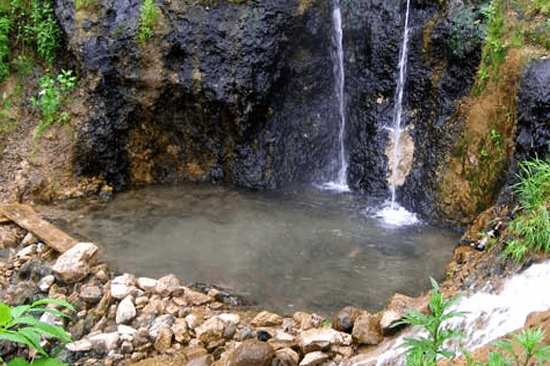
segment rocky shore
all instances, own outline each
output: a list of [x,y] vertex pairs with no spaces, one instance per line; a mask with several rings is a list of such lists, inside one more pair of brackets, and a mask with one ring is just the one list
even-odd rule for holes
[[[63,347],[44,341],[44,346],[52,351],[62,349],[60,359],[75,365],[185,364],[194,365],[322,365],[364,362],[369,354],[362,354],[395,333],[391,325],[409,309],[426,309],[426,301],[397,294],[392,298],[386,310],[375,314],[353,307],[343,308],[333,319],[298,311],[288,317],[255,308],[240,305],[238,298],[216,288],[193,289],[182,284],[181,280],[172,275],[156,279],[113,273],[98,257],[98,249],[93,243],[77,243],[61,255],[34,234],[5,219],[0,226],[0,301],[13,305],[47,297],[66,300],[75,306],[76,312],[65,326],[75,341]],[[16,355],[27,355],[26,347],[18,347],[4,341],[0,346],[4,359]],[[58,324],[63,321],[44,314],[43,321]]]
[[[345,307],[331,319],[300,311],[284,316],[241,304],[239,298],[215,287],[191,288],[171,274],[157,279],[114,273],[98,257],[98,248],[92,243],[76,243],[62,254],[54,250],[39,237],[7,219],[0,219],[0,300],[10,305],[20,304],[46,297],[68,300],[76,309],[67,323],[46,313],[41,320],[55,324],[63,324],[73,337],[74,342],[63,346],[44,339],[43,346],[53,352],[59,352],[59,358],[73,365],[214,365],[218,366],[255,365],[298,365],[302,366],[329,365],[376,365],[381,354],[393,348],[396,336],[402,330],[392,327],[410,308],[427,312],[428,295],[412,298],[399,294],[393,295],[385,309],[375,314],[355,307]],[[441,289],[449,294],[477,289],[491,281],[494,285],[501,277],[518,270],[511,262],[499,261],[495,246],[487,252],[478,252],[469,245],[457,247],[453,261],[449,266],[448,280],[441,284]],[[34,356],[26,347],[19,347],[9,342],[0,342],[0,351],[5,360],[15,356]],[[391,359],[385,365],[394,364]]]

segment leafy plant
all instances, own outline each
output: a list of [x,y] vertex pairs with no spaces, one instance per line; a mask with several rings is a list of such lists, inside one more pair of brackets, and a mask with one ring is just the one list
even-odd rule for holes
[[[0,302],[0,340],[6,340],[26,345],[36,350],[43,357],[38,360],[33,362],[32,365],[64,365],[64,363],[50,357],[40,344],[40,340],[41,336],[47,336],[68,343],[72,341],[70,335],[60,326],[49,324],[36,319],[32,314],[41,313],[49,313],[55,316],[68,318],[69,316],[59,310],[45,307],[50,304],[60,306],[73,311],[75,310],[71,304],[62,300],[48,298],[36,301],[28,305],[23,305],[10,308],[7,304]],[[28,362],[20,358],[16,358],[8,363],[8,366],[28,365]],[[4,361],[0,356],[0,362]]]
[[42,115],[42,120],[35,130],[35,138],[40,138],[47,128],[57,121],[60,124],[67,119],[57,119],[57,114],[59,109],[65,98],[67,92],[74,88],[77,84],[77,78],[71,70],[65,71],[63,69],[56,79],[50,76],[46,75],[41,78],[39,82],[41,90],[38,98],[34,98],[30,101],[33,105],[40,108]]
[[474,9],[466,8],[459,11],[453,20],[453,25],[451,29],[450,38],[451,41],[450,46],[452,54],[457,57],[463,57],[467,51],[473,49],[481,44],[485,36],[487,26],[477,21],[478,14]]
[[0,82],[9,74],[9,67],[7,61],[10,52],[9,45],[9,35],[11,28],[11,20],[4,16],[0,18]]
[[154,28],[158,21],[160,14],[158,7],[155,0],[144,0],[144,1],[140,9],[140,22],[138,31],[137,36],[137,41],[139,45],[144,45],[150,37],[151,38],[154,34]]
[[[494,345],[502,350],[506,355],[501,352],[491,352],[488,356],[488,363],[482,363],[475,361],[467,351],[465,354],[469,366],[527,366],[532,358],[536,358],[538,362],[539,366],[543,364],[543,361],[550,361],[550,346],[540,346],[544,336],[544,332],[540,328],[535,330],[527,329],[518,334],[513,335],[513,339],[504,340],[495,342]],[[523,356],[515,352],[513,345],[519,346],[523,351]]]
[[515,217],[511,222],[509,226],[509,231],[519,237],[506,242],[507,246],[502,254],[510,256],[518,262],[530,251],[542,251],[546,252],[550,251],[550,217],[545,203],[550,200],[550,159],[543,160],[536,158],[530,161],[520,162],[518,176],[521,180],[512,187],[520,198],[523,213]]
[[446,340],[456,338],[461,338],[463,335],[461,331],[446,328],[442,328],[442,323],[447,320],[455,317],[465,315],[461,312],[449,311],[449,308],[458,301],[461,296],[459,295],[445,301],[444,294],[439,291],[439,287],[436,281],[430,277],[433,288],[429,304],[431,315],[426,315],[416,310],[410,310],[408,314],[393,326],[408,324],[418,326],[427,331],[429,335],[427,338],[422,337],[418,339],[410,338],[405,338],[404,347],[408,347],[406,357],[407,366],[431,366],[436,365],[436,359],[438,355],[448,358],[454,358],[457,354],[443,348],[443,344]]

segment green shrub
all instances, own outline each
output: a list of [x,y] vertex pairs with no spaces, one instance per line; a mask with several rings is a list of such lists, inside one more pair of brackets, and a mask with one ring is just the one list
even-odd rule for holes
[[154,34],[154,28],[158,21],[160,14],[158,7],[155,0],[144,0],[144,1],[140,9],[140,22],[138,31],[137,36],[137,41],[139,45],[144,45],[150,37],[151,38]]
[[[0,302],[0,340],[4,340],[18,343],[26,345],[36,350],[43,357],[31,363],[34,365],[64,365],[64,363],[50,357],[40,344],[40,340],[41,336],[46,336],[60,340],[65,343],[71,342],[72,340],[69,334],[60,326],[49,324],[36,319],[33,315],[39,313],[49,313],[55,316],[68,318],[69,316],[56,309],[51,309],[44,306],[52,304],[74,311],[74,307],[65,301],[49,298],[36,301],[29,305],[23,305],[10,308],[7,304]],[[8,363],[8,366],[28,365],[28,362],[20,358],[16,358]],[[2,356],[0,362],[3,362]]]
[[430,335],[426,338],[405,338],[404,347],[408,347],[406,355],[406,362],[407,366],[435,366],[437,356],[440,355],[447,358],[454,358],[457,354],[443,348],[443,344],[446,340],[455,338],[461,338],[463,335],[461,331],[441,327],[442,322],[455,317],[464,315],[464,313],[452,311],[448,311],[450,306],[454,304],[459,300],[460,295],[445,301],[444,294],[439,291],[439,287],[436,281],[430,277],[433,289],[429,303],[431,315],[427,315],[415,310],[410,310],[408,314],[401,320],[397,322],[394,326],[408,324],[418,326],[426,330]]
[[11,28],[11,23],[10,19],[3,15],[0,19],[0,81],[7,77],[9,73],[8,59],[10,51],[9,46],[9,35]]
[[57,79],[47,75],[41,77],[39,82],[41,91],[38,98],[31,98],[31,104],[39,108],[42,115],[41,123],[37,127],[35,131],[34,138],[36,139],[40,138],[47,129],[49,127],[57,121],[60,124],[67,120],[67,118],[58,118],[57,114],[62,104],[66,97],[66,93],[72,89],[77,85],[77,77],[73,74],[72,70],[66,71],[61,69],[61,73],[57,76]]
[[477,21],[478,14],[475,10],[467,8],[459,11],[454,18],[450,36],[451,40],[450,46],[452,55],[460,58],[464,56],[466,51],[474,48],[481,44],[485,36],[487,26]]
[[504,251],[504,255],[510,256],[518,262],[528,253],[532,251],[541,251],[546,252],[550,251],[550,216],[547,209],[546,204],[550,199],[550,159],[543,160],[536,158],[530,161],[520,162],[519,164],[520,172],[517,174],[521,181],[512,187],[520,199],[520,203],[523,210],[523,213],[516,216],[511,222],[509,226],[510,233],[517,235],[518,238],[506,241],[507,246]]
[[478,73],[478,80],[476,86],[476,92],[479,93],[483,90],[489,79],[492,75],[493,80],[497,81],[499,77],[500,66],[505,59],[507,53],[507,49],[504,43],[504,21],[505,11],[504,0],[492,0],[481,12],[488,21],[486,37],[482,49],[482,55],[481,64]]

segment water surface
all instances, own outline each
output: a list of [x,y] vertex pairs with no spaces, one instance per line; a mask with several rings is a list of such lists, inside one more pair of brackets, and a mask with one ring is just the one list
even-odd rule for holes
[[337,193],[310,188],[286,191],[272,191],[264,192],[241,190],[221,186],[188,184],[179,186],[154,186],[117,195],[111,202],[72,202],[42,208],[43,213],[65,230],[82,240],[94,241],[102,248],[104,257],[115,263],[118,270],[142,276],[159,277],[172,272],[186,283],[207,282],[246,296],[261,306],[282,313],[304,310],[330,314],[349,304],[373,311],[379,310],[395,291],[412,296],[429,287],[428,277],[443,278],[445,266],[458,239],[458,234],[426,225],[387,228],[366,212],[375,212],[367,198],[349,193]]

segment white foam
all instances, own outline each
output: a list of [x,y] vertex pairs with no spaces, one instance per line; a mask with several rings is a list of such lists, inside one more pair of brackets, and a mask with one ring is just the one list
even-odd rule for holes
[[350,190],[347,184],[342,184],[338,182],[330,182],[317,186],[321,189],[325,190],[329,190],[339,192],[350,192]]
[[406,209],[395,203],[386,203],[380,211],[376,212],[375,217],[381,220],[383,224],[392,227],[406,226],[413,225],[420,223],[420,221],[417,217],[417,215],[406,210]]

